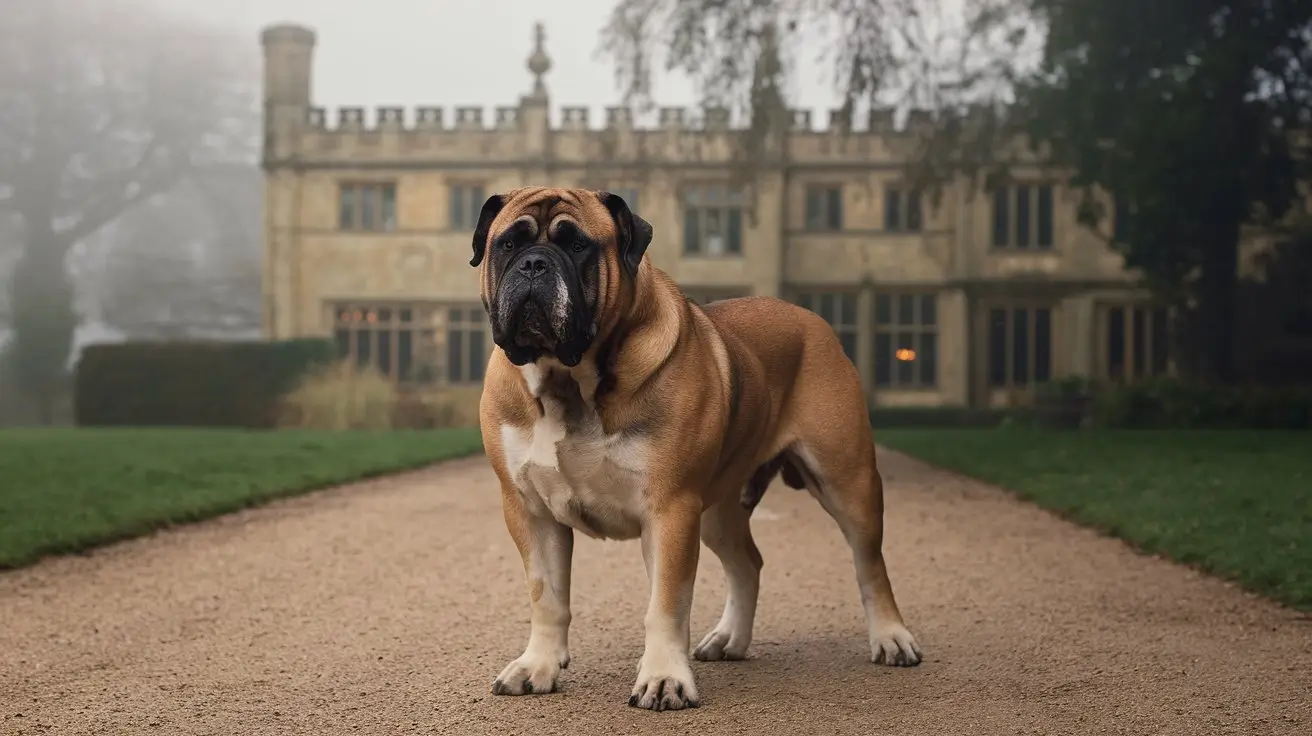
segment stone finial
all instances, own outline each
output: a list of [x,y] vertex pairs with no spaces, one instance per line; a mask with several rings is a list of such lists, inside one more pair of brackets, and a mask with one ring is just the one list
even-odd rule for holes
[[527,67],[534,77],[534,85],[530,99],[537,101],[546,101],[548,97],[545,83],[543,77],[552,68],[551,58],[546,54],[544,46],[545,38],[545,30],[543,22],[536,22],[534,30],[535,47],[527,62]]

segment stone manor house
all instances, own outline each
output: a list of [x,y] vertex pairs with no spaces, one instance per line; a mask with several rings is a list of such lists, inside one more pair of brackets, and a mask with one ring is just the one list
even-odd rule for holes
[[369,118],[361,108],[342,108],[331,117],[311,99],[315,32],[284,24],[265,30],[265,205],[264,330],[267,337],[331,336],[345,357],[380,370],[401,384],[475,406],[492,343],[469,258],[472,229],[486,195],[527,184],[577,185],[619,192],[656,230],[649,256],[699,302],[750,294],[784,297],[815,311],[830,323],[863,376],[871,406],[993,406],[1025,401],[1034,385],[1067,375],[1119,379],[1169,371],[1166,315],[1136,289],[1106,237],[1076,222],[1076,197],[1037,166],[1014,171],[1010,185],[987,191],[964,182],[949,186],[935,207],[902,182],[906,129],[894,129],[890,111],[874,111],[866,128],[841,133],[842,117],[832,112],[827,127],[816,126],[809,111],[793,111],[790,131],[774,142],[774,156],[743,185],[731,184],[728,115],[664,107],[652,129],[636,126],[630,109],[608,108],[602,125],[592,124],[587,107],[563,107],[554,126],[544,77],[550,66],[540,29],[529,63],[532,90],[514,106],[496,107],[490,120],[481,107],[382,109]]

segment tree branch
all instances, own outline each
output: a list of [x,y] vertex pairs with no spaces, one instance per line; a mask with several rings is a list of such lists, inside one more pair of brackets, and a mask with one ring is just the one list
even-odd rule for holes
[[56,236],[61,247],[66,249],[99,230],[107,224],[143,201],[166,190],[182,178],[183,168],[170,165],[160,165],[151,163],[161,148],[153,139],[138,158],[137,162],[112,180],[98,186],[100,193],[86,205],[82,214],[72,225],[57,231]]

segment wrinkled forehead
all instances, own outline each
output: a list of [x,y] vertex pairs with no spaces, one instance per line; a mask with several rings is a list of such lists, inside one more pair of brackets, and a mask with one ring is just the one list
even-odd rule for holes
[[563,189],[534,187],[515,190],[507,194],[507,201],[490,229],[489,238],[494,240],[521,221],[537,240],[553,239],[561,223],[570,222],[596,241],[604,243],[613,242],[615,232],[612,217],[595,191],[580,189]]

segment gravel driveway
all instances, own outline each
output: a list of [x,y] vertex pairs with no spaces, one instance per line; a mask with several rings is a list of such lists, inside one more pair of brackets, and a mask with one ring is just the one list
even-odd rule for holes
[[[693,663],[704,701],[696,711],[653,713],[625,706],[641,651],[646,583],[638,545],[578,540],[575,555],[572,661],[559,694],[516,698],[490,696],[492,678],[525,644],[528,610],[519,558],[503,526],[494,478],[483,457],[328,491],[0,576],[0,734],[607,734],[1136,734],[1312,734],[1312,620],[1185,568],[1134,553],[1120,543],[1074,526],[989,487],[881,450],[888,495],[886,555],[900,606],[927,657],[918,669],[870,665],[862,614],[846,546],[831,521],[811,498],[777,484],[758,510],[754,528],[766,562],[755,638],[747,662]],[[725,585],[715,557],[704,551],[694,607],[694,643],[719,617]]]

